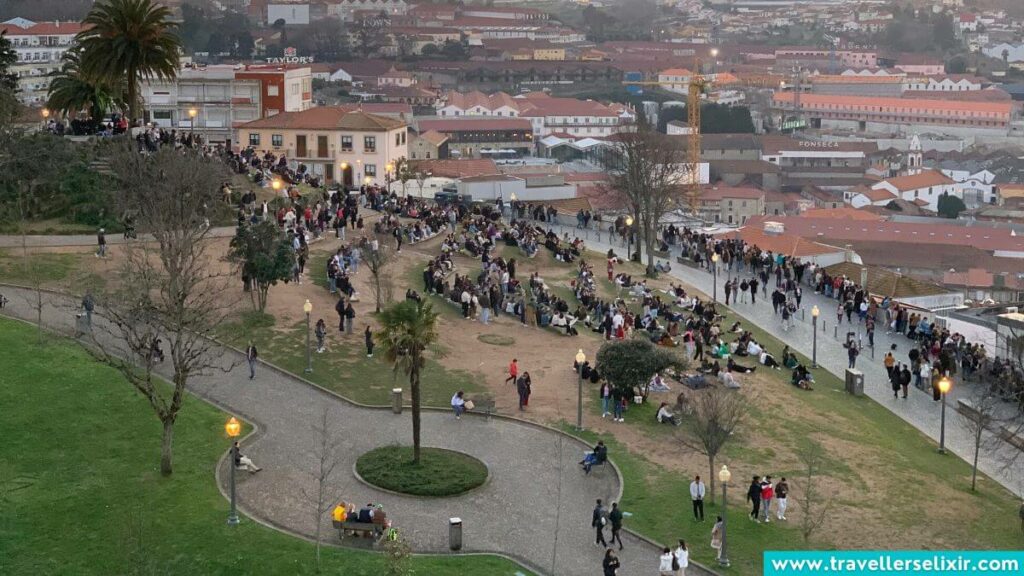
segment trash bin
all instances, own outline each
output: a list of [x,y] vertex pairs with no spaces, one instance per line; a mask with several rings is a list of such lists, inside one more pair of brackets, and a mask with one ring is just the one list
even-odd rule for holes
[[864,377],[862,372],[858,370],[848,368],[845,373],[845,388],[846,392],[855,396],[859,396],[863,395],[864,383]]
[[453,551],[457,551],[461,549],[462,545],[462,518],[454,517],[449,519],[449,531],[450,549]]
[[402,414],[402,388],[394,388],[392,391],[392,410],[394,414]]

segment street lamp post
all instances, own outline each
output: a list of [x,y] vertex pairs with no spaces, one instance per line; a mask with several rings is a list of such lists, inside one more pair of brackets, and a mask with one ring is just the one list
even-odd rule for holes
[[632,231],[632,227],[634,220],[632,216],[628,215],[625,220],[625,223],[627,228],[626,232],[627,238],[627,260],[633,261],[633,256],[631,250]]
[[947,374],[945,375],[939,380],[938,385],[941,397],[941,416],[940,439],[940,445],[938,451],[941,455],[946,453],[944,442],[945,438],[945,426],[946,398],[947,394],[951,387],[951,382]]
[[230,473],[230,511],[227,524],[234,526],[239,524],[236,505],[236,461],[237,450],[235,447],[234,440],[240,433],[241,428],[240,424],[236,418],[231,417],[225,425],[225,429],[226,433],[231,440],[230,457],[229,465]]
[[717,59],[719,52],[718,48],[711,48],[709,52],[711,59],[711,73],[713,77],[716,72],[717,63]]
[[392,175],[394,168],[394,163],[388,162],[385,166],[385,172],[386,188],[388,193],[392,192],[391,191],[390,186],[392,182]]
[[304,372],[309,373],[313,372],[311,361],[310,330],[310,319],[313,306],[307,298],[303,306],[306,318],[306,346],[307,366]]
[[713,302],[717,303],[717,262],[719,261],[719,257],[717,253],[713,253],[711,257],[712,264],[713,278]]
[[339,181],[342,191],[346,189],[345,177],[349,164],[344,161],[340,163],[340,174]]
[[731,473],[724,464],[719,473],[719,479],[722,485],[723,496],[722,497],[722,523],[721,548],[719,558],[719,565],[723,567],[729,567],[730,563],[727,553],[727,487],[728,483],[731,479]]
[[282,187],[282,181],[278,178],[274,178],[271,182],[271,186],[274,191],[279,191]]
[[812,368],[817,368],[816,358],[817,336],[817,323],[820,311],[817,305],[814,305],[811,310],[812,318],[813,337],[812,342]]
[[580,348],[575,357],[577,365],[578,385],[577,427],[578,432],[583,430],[582,422],[582,418],[583,374],[582,376],[583,365],[586,360],[586,356]]
[[198,111],[195,107],[188,109],[188,114],[190,118],[190,131],[194,131],[196,127],[196,119],[198,115]]

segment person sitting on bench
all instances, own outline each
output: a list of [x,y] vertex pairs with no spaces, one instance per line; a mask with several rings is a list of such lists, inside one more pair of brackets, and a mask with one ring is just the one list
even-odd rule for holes
[[251,473],[255,473],[263,469],[256,466],[251,459],[244,455],[240,451],[239,442],[235,441],[233,447],[233,456],[234,464],[236,468],[245,470]]
[[727,362],[727,368],[731,371],[738,373],[753,373],[756,369],[756,367],[749,367],[741,365],[735,362],[731,356]]
[[580,463],[583,467],[584,471],[589,474],[592,467],[595,465],[603,464],[607,459],[607,448],[603,442],[599,440],[593,451],[587,454]]
[[674,426],[678,426],[679,422],[669,409],[667,403],[663,402],[662,401],[656,415],[657,422],[664,424],[670,424]]

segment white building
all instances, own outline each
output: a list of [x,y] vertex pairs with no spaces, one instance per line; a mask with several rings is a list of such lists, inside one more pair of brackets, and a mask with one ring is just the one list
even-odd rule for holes
[[298,3],[289,3],[279,2],[267,4],[267,24],[272,25],[279,20],[284,20],[285,24],[290,25],[308,25],[310,22],[310,6],[308,2]]
[[903,80],[902,91],[925,91],[948,92],[977,91],[982,90],[983,80],[977,77],[965,75],[941,75],[939,76],[908,76]]
[[982,52],[987,56],[1001,60],[1005,58],[1008,63],[1024,62],[1024,43],[1018,44],[1001,43],[996,45],[983,48]]
[[462,93],[450,92],[437,101],[436,108],[439,116],[493,116],[526,118],[530,120],[535,140],[551,134],[569,135],[575,137],[606,137],[619,131],[622,126],[632,124],[635,120],[635,112],[620,104],[604,104],[595,101],[552,97],[543,92],[533,92],[513,97],[504,93],[488,95],[478,92]]
[[686,69],[678,68],[671,68],[659,72],[658,77],[659,86],[665,90],[676,93],[687,94],[689,90],[690,79],[692,72]]
[[159,126],[200,133],[210,142],[226,142],[232,139],[233,127],[238,124],[252,121],[262,117],[262,84],[260,80],[251,78],[236,78],[236,73],[245,69],[229,65],[218,65],[202,67],[187,67],[180,70],[175,81],[149,80],[141,84],[141,95],[150,121]]
[[410,7],[404,0],[326,0],[326,14],[330,17],[336,17],[344,21],[349,22],[354,20],[355,12],[384,12],[390,15],[405,15]]
[[910,174],[887,179],[873,185],[871,189],[878,192],[887,192],[892,196],[887,199],[882,199],[880,194],[876,197],[863,193],[855,195],[851,200],[851,206],[859,208],[868,204],[881,205],[886,205],[890,199],[899,198],[915,204],[926,210],[937,211],[939,199],[946,194],[962,197],[962,193],[956,185],[955,181],[940,171],[927,169],[915,174]]
[[0,24],[0,30],[11,43],[18,58],[10,71],[18,77],[18,97],[24,105],[41,106],[45,104],[50,83],[53,75],[61,69],[63,53],[75,46],[75,35],[83,30],[83,26],[76,22],[34,22],[21,18],[16,18]]

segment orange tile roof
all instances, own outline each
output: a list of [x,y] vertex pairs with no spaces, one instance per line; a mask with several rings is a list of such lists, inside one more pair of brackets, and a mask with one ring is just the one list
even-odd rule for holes
[[[922,111],[926,109],[932,109],[944,112],[999,113],[1008,117],[1012,109],[1012,104],[1008,102],[953,101],[930,99],[910,99],[886,97],[872,97],[816,94],[802,93],[800,99],[801,107],[816,108],[830,105],[844,107],[884,107],[911,108]],[[773,102],[790,103],[795,99],[793,92],[776,92],[773,96]]]
[[861,191],[860,194],[868,198],[872,203],[887,200],[894,199],[896,196],[888,190],[884,189],[870,189]]
[[499,173],[496,165],[492,159],[433,159],[429,160],[416,160],[410,161],[410,165],[414,170],[429,173],[433,176],[438,177],[460,178],[477,176],[494,175]]
[[882,181],[888,183],[901,192],[914,190],[928,187],[953,184],[954,181],[941,172],[934,170],[925,170],[917,174],[899,176]]
[[659,72],[659,76],[680,76],[689,77],[693,73],[687,69],[681,68],[671,68]]
[[243,124],[239,127],[245,129],[261,129],[265,128],[280,129],[338,130],[343,129],[366,131],[385,131],[406,126],[405,122],[388,117],[368,113],[359,109],[354,109],[350,106],[323,106],[297,112],[285,112]]
[[841,252],[842,249],[806,240],[799,236],[792,234],[766,234],[761,227],[747,225],[739,229],[739,235],[745,243],[776,254],[781,254],[794,257],[804,257]]
[[39,22],[27,28],[22,28],[12,24],[0,24],[0,32],[6,32],[7,36],[44,35],[48,36],[71,35],[75,35],[88,28],[77,22],[67,21],[65,22]]
[[871,76],[841,75],[819,75],[808,78],[812,84],[900,84],[905,80],[901,77],[895,76]]
[[719,201],[723,199],[763,199],[766,193],[762,190],[750,187],[731,187],[717,186],[719,187],[706,188],[701,191],[700,197],[701,201]]
[[881,216],[849,207],[831,208],[830,209],[822,208],[815,208],[804,211],[802,215],[806,217],[819,218],[829,218],[849,220],[872,221],[878,221],[882,220]]

